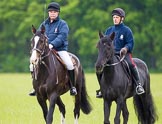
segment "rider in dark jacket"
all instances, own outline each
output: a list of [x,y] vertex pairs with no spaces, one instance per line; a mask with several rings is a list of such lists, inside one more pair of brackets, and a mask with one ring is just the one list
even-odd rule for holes
[[105,33],[105,35],[109,35],[113,32],[115,32],[115,36],[113,44],[114,44],[114,46],[115,52],[120,53],[120,50],[125,47],[126,47],[128,51],[127,52],[131,53],[133,49],[134,43],[133,35],[131,29],[128,27],[123,24],[125,23],[120,23],[122,24],[112,26],[107,29]]
[[53,45],[55,50],[59,51],[63,51],[63,50],[67,51],[68,49],[68,41],[67,39],[69,31],[69,28],[67,24],[64,20],[60,19],[59,16],[51,23],[50,20],[50,18],[48,18],[40,25],[40,29],[42,25],[44,25],[46,29],[46,31],[45,32],[48,38],[49,45],[50,44],[52,44]]
[[[67,37],[68,39],[69,28],[66,22],[63,20],[59,18],[60,9],[60,5],[59,4],[55,2],[51,2],[48,6],[48,12],[49,16],[40,26],[44,25],[46,30],[45,29],[45,33],[48,39],[49,47],[51,49],[55,49],[66,66],[70,80],[69,83],[70,91],[70,95],[77,95],[77,91],[75,87],[74,88],[75,83],[75,79],[74,68],[72,61],[67,51],[68,49],[68,42]],[[35,90],[28,94],[32,96],[35,95]],[[32,72],[32,67],[30,64],[30,66]]]
[[[115,32],[115,37],[113,41],[114,49],[115,49],[115,53],[120,55],[122,57],[124,55],[125,55],[125,59],[129,65],[131,71],[135,78],[137,87],[136,88],[136,93],[139,95],[144,93],[145,92],[140,82],[138,70],[135,63],[134,62],[132,58],[132,52],[134,45],[134,41],[133,34],[130,28],[123,23],[125,17],[125,13],[123,9],[119,8],[117,8],[112,11],[112,14],[114,25],[106,29],[105,35],[109,35],[113,32]],[[102,96],[101,92],[98,89],[96,96],[97,98],[101,98]],[[98,81],[100,84],[100,81],[102,74],[97,74]]]

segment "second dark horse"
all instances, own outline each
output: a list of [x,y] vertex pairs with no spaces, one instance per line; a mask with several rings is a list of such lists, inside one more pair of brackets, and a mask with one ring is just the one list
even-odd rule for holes
[[97,45],[98,51],[98,57],[96,63],[96,73],[100,74],[102,72],[102,76],[100,82],[100,88],[103,96],[104,106],[104,124],[110,124],[110,119],[109,121],[110,114],[110,110],[112,102],[115,101],[117,105],[115,118],[114,119],[114,124],[120,124],[120,116],[122,111],[123,119],[123,124],[127,124],[128,120],[129,114],[126,101],[129,98],[133,96],[134,106],[138,120],[138,123],[143,124],[154,124],[157,118],[157,116],[152,96],[150,89],[150,77],[148,69],[146,65],[142,60],[135,58],[134,59],[135,62],[139,71],[140,76],[140,80],[145,89],[145,93],[140,95],[135,94],[132,79],[132,77],[127,75],[124,70],[123,67],[122,62],[120,62],[118,58],[115,54],[114,51],[113,40],[115,36],[115,35],[114,31],[110,36],[104,36],[100,31],[99,33],[100,39]]

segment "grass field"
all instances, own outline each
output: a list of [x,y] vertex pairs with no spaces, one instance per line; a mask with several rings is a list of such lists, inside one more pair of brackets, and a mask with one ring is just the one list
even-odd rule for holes
[[[36,98],[28,96],[28,94],[32,87],[30,74],[0,74],[0,124],[43,124],[45,123],[43,117],[41,109],[37,102]],[[95,96],[95,92],[97,88],[98,90],[98,85],[97,80],[95,74],[91,74],[89,72],[86,76],[87,90],[93,107],[93,111],[88,115],[84,115],[81,111],[80,119],[79,120],[79,124],[103,124],[103,108],[102,99],[96,99]],[[161,92],[162,86],[162,74],[151,74],[151,87],[152,95],[153,95],[159,117],[159,120],[155,123],[158,124],[162,124],[162,118],[161,120],[162,114],[162,90]],[[74,121],[73,116],[73,97],[69,96],[69,92],[62,96],[63,101],[66,106],[66,124],[73,124]],[[132,98],[127,101],[127,102],[130,115],[129,114],[129,119],[128,124],[137,124],[137,119],[135,115],[134,109],[132,101]],[[56,124],[60,124],[60,114],[58,110],[58,107],[56,105],[54,116],[54,123]],[[115,111],[115,104],[112,105],[111,114],[111,123],[113,124],[113,120]]]

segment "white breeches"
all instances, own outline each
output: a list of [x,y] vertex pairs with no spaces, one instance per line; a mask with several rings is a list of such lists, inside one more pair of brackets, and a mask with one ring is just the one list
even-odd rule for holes
[[72,61],[67,51],[58,51],[58,53],[61,58],[65,64],[67,68],[67,70],[73,70],[74,68]]

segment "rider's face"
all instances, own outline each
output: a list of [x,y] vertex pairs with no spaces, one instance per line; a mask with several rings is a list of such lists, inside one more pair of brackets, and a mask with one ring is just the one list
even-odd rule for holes
[[114,15],[113,17],[113,21],[114,25],[116,25],[120,24],[123,19],[119,16],[118,15]]
[[52,20],[52,21],[56,19],[58,17],[59,13],[58,11],[51,10],[49,11],[48,12],[50,20]]

